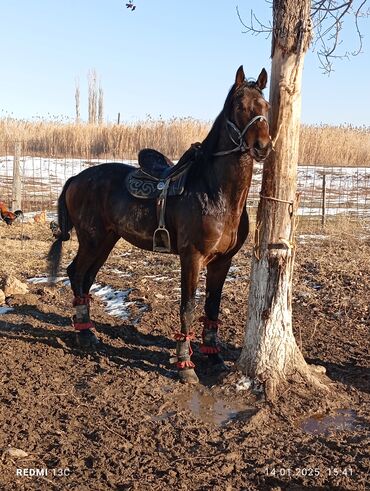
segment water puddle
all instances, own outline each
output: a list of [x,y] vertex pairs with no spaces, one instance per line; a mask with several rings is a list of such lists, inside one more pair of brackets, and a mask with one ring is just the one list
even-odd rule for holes
[[305,433],[314,434],[327,434],[334,431],[354,430],[359,427],[359,423],[357,420],[357,415],[356,411],[349,409],[338,409],[334,414],[316,414],[305,420],[300,424],[301,428]]
[[243,415],[243,419],[252,417],[256,412],[254,408],[237,401],[227,401],[223,398],[217,397],[206,390],[197,388],[190,391],[179,394],[176,398],[177,402],[182,409],[189,410],[199,419],[204,422],[214,424],[218,426],[224,426],[229,422]]

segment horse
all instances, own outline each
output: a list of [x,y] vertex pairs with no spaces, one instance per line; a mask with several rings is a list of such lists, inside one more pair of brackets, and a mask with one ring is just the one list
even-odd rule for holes
[[[176,345],[176,365],[180,380],[185,383],[199,382],[192,359],[191,341],[194,337],[191,328],[194,320],[195,296],[200,271],[206,266],[206,296],[203,316],[200,320],[203,325],[201,352],[207,356],[210,370],[218,372],[226,369],[221,353],[218,331],[220,324],[219,313],[222,290],[233,257],[240,249],[248,236],[249,226],[246,203],[252,177],[253,161],[263,161],[268,155],[272,146],[268,120],[269,103],[264,99],[262,92],[267,83],[267,72],[263,68],[256,81],[247,80],[241,65],[222,109],[206,137],[197,148],[196,156],[190,166],[184,191],[180,196],[168,196],[165,217],[172,253],[180,256],[181,269],[180,330],[175,333]],[[94,325],[90,318],[90,289],[99,270],[104,264],[119,237],[144,250],[153,250],[153,236],[158,224],[156,201],[133,197],[125,187],[126,178],[134,167],[120,163],[106,163],[86,169],[67,180],[58,200],[58,216],[60,231],[48,254],[50,278],[55,278],[59,267],[63,242],[69,240],[71,229],[75,228],[78,240],[78,252],[67,270],[74,296],[73,305],[76,310],[73,322],[79,347],[94,349],[99,342],[93,331]]]

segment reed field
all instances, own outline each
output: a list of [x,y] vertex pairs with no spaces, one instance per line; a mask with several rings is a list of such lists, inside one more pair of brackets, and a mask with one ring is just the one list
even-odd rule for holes
[[[164,153],[174,160],[178,159],[191,143],[203,140],[210,128],[211,122],[200,121],[190,118],[174,118],[167,120],[154,120],[149,117],[145,120],[132,123],[92,125],[84,123],[77,124],[55,119],[54,121],[42,120],[35,122],[6,118],[0,119],[0,151],[4,154],[12,152],[12,147],[15,141],[21,142],[23,146],[22,151],[24,155],[32,155],[62,157],[135,159],[139,150],[145,147],[153,147]],[[370,166],[370,127],[356,127],[351,125],[337,126],[320,125],[316,126],[303,125],[301,130],[299,163],[309,165]]]

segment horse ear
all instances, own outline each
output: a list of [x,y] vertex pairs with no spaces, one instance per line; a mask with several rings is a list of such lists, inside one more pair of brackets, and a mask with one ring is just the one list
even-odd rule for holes
[[268,76],[266,71],[265,68],[263,68],[257,80],[256,85],[260,88],[258,89],[262,90],[266,87],[267,81]]
[[244,82],[245,80],[245,76],[243,68],[243,65],[241,65],[238,69],[236,73],[235,84],[236,88],[241,86]]

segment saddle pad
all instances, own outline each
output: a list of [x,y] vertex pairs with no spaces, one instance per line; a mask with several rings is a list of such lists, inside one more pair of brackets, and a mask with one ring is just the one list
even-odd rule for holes
[[[136,169],[127,175],[125,182],[128,191],[133,197],[144,199],[156,199],[163,189],[166,178],[156,180],[146,174],[139,169]],[[182,194],[184,190],[187,176],[187,170],[180,175],[176,176],[176,179],[170,181],[167,196],[177,196]]]

